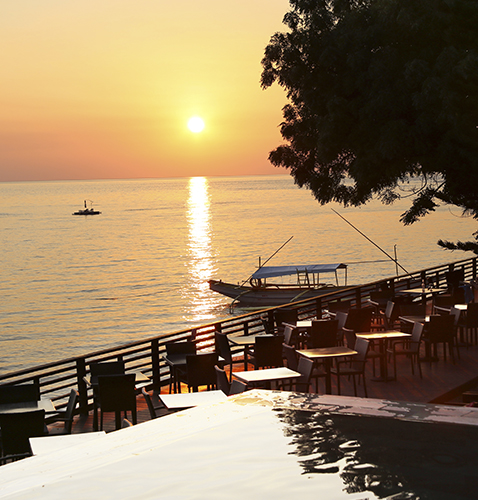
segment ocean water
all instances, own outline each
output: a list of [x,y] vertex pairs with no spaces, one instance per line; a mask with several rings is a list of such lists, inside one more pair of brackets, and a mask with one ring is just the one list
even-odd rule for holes
[[[396,251],[400,263],[408,272],[469,257],[467,253],[446,251],[435,245],[438,239],[467,240],[477,228],[473,219],[461,218],[458,209],[441,208],[415,225],[406,228],[398,221],[408,202],[387,206],[374,202],[365,207],[345,209],[337,205],[320,206],[307,190],[299,189],[288,175],[264,176],[166,179],[0,183],[1,292],[0,313],[0,374],[189,327],[230,316],[228,299],[209,290],[207,280],[213,278],[236,283],[247,279],[257,267],[260,257],[263,262],[288,240],[293,237],[270,261],[271,265],[344,262],[349,264],[348,283],[356,284],[396,275],[395,264],[330,209],[335,209],[391,256]],[[93,207],[103,212],[96,216],[72,216],[73,212],[82,208],[84,199],[93,201]]]

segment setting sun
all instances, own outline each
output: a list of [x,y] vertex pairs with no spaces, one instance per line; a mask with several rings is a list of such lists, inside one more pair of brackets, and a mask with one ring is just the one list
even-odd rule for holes
[[188,127],[191,132],[195,133],[199,133],[204,129],[205,125],[205,124],[202,118],[195,116],[189,119],[188,123]]

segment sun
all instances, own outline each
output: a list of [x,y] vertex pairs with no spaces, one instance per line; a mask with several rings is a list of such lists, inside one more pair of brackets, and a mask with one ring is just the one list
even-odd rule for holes
[[187,124],[190,131],[194,133],[198,133],[202,132],[205,126],[203,119],[197,116],[194,116],[189,119],[188,124]]

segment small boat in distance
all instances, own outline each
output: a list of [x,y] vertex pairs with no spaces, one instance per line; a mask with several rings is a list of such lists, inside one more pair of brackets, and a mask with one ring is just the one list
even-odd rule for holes
[[84,200],[84,209],[78,210],[79,211],[73,213],[73,215],[96,215],[101,214],[101,212],[93,209],[91,205],[92,205],[92,202],[90,200],[90,207],[87,206],[87,200]]
[[[284,266],[263,266],[253,273],[248,284],[234,284],[223,282],[219,280],[209,280],[210,289],[233,299],[233,304],[237,301],[240,305],[250,307],[275,306],[312,298],[341,289],[347,288],[347,265],[342,263],[336,264],[320,264]],[[268,282],[267,278],[275,278],[296,275],[296,283],[288,283]],[[326,273],[335,273],[335,284],[321,282],[320,275]],[[337,272],[340,268],[344,270],[343,286],[339,284],[339,278]]]

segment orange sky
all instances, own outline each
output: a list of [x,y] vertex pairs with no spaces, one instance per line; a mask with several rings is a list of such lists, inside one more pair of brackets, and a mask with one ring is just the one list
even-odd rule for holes
[[[281,110],[286,101],[284,91],[276,86],[266,91],[260,89],[261,58],[272,33],[286,29],[281,20],[289,8],[289,0],[168,0],[21,0],[1,3],[0,13],[0,181],[267,174],[286,173],[268,164],[267,154],[282,142],[278,127],[282,119]],[[201,115],[207,126],[201,134],[194,134],[187,129],[187,122],[191,115]]]

